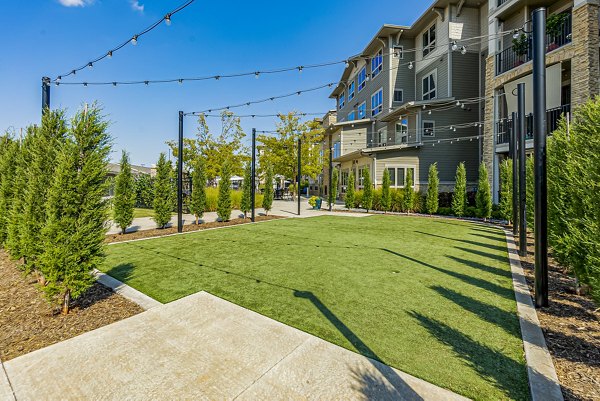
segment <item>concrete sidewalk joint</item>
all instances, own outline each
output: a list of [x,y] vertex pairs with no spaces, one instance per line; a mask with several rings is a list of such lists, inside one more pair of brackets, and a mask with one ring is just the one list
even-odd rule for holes
[[15,394],[7,374],[2,360],[0,360],[0,400],[5,401],[16,401]]
[[512,234],[509,230],[503,229],[505,233],[512,275],[518,314],[524,347],[530,389],[533,401],[564,401],[556,371],[543,334],[521,264],[516,245]]
[[116,293],[126,298],[135,303],[145,310],[148,310],[164,304],[131,287],[108,275],[95,269],[94,273],[98,282],[111,289]]

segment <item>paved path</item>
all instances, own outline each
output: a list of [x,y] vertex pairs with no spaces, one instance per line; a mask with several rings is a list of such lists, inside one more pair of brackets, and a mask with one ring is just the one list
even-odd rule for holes
[[3,363],[17,400],[47,400],[118,399],[137,400],[160,399],[233,400],[462,400],[464,398],[409,375],[206,293],[201,292],[171,303],[153,308],[141,314]]
[[[303,218],[321,215],[326,215],[333,214],[325,210],[312,210],[306,199],[303,199],[301,205],[301,216],[297,215],[297,202],[287,201],[274,201],[272,210],[268,214],[288,217],[299,217]],[[145,217],[143,218],[136,218],[126,232],[132,232],[142,230],[147,230],[156,228],[156,224],[151,217]],[[209,212],[204,214],[203,220],[206,222],[212,222],[217,220],[217,212]],[[183,218],[185,226],[195,223],[195,216],[188,214],[184,214]],[[332,212],[336,215],[345,215],[355,217],[364,217],[368,214],[336,212]],[[120,230],[113,222],[107,234],[115,234],[120,233]],[[233,210],[231,216],[232,218],[243,217],[243,213],[238,210]],[[173,216],[169,224],[172,226],[177,226],[177,217]],[[264,210],[259,207],[256,211],[256,215],[264,214]]]

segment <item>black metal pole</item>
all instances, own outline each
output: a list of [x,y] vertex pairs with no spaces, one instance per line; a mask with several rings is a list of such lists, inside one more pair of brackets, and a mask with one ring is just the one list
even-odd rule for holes
[[523,257],[527,256],[527,240],[526,199],[526,126],[525,103],[525,83],[520,83],[517,88],[518,102],[518,120],[519,122],[517,138],[518,136],[518,153],[519,175],[518,181],[519,187],[519,229],[520,241],[519,254]]
[[43,77],[42,80],[42,114],[43,114],[45,110],[50,108],[50,97],[51,79],[48,77]]
[[329,209],[330,213],[332,211],[334,199],[332,197],[332,191],[333,169],[333,156],[332,143],[330,139],[329,144],[329,175],[328,196],[329,201],[330,199],[329,205]]
[[179,233],[183,232],[183,175],[183,121],[184,115],[183,111],[179,111],[179,125],[178,148],[177,171],[177,202],[178,224],[177,228]]
[[546,49],[545,43],[546,33],[546,10],[543,6],[533,11],[533,85],[534,95],[533,99],[534,125],[534,163],[535,201],[534,206],[535,220],[535,303],[538,308],[548,306],[548,258],[547,253],[548,249],[547,232],[547,182],[546,159],[546,69],[545,57]]
[[255,182],[256,176],[256,130],[254,127],[252,130],[252,146],[251,169],[251,221],[255,223],[255,200],[256,180]]
[[300,189],[301,183],[301,157],[302,147],[301,149],[302,143],[301,138],[298,138],[298,162],[297,181],[298,205],[298,216],[302,215],[301,214],[301,187]]
[[512,121],[510,135],[510,157],[512,161],[512,216],[513,234],[515,237],[518,233],[518,184],[518,167],[517,160],[518,162],[517,141],[517,128],[518,124],[517,113],[513,111],[512,116]]

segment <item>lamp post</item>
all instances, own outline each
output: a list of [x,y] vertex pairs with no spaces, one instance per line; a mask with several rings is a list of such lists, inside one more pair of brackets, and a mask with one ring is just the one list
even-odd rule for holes
[[252,145],[251,168],[251,221],[255,223],[255,201],[256,179],[256,130],[254,127],[252,130]]
[[302,167],[301,164],[302,142],[301,138],[298,138],[298,154],[297,158],[298,163],[297,174],[297,183],[298,199],[298,203],[297,207],[298,211],[298,216],[302,215],[301,214],[301,177],[302,172],[301,171]]
[[50,97],[51,79],[48,77],[43,77],[42,80],[42,114],[43,114],[45,110],[50,108]]
[[520,83],[517,88],[518,104],[518,152],[519,176],[518,180],[519,190],[519,241],[520,245],[519,250],[519,255],[523,257],[527,256],[527,227],[526,212],[527,208],[526,203],[526,144],[526,131],[525,90],[525,83]]
[[512,183],[512,213],[513,231],[513,235],[517,236],[519,227],[518,220],[518,166],[517,135],[517,128],[518,124],[517,113],[513,111],[512,116],[512,121],[510,135],[510,157],[512,160],[512,174],[513,178]]
[[178,223],[177,227],[178,233],[183,233],[183,217],[182,213],[183,203],[183,124],[184,112],[179,110],[179,124],[178,147],[177,172],[177,205]]

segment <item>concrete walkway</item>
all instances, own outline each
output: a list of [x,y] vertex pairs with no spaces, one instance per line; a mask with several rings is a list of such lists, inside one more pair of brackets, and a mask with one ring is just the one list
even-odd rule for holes
[[[303,198],[301,204],[301,216],[297,215],[297,202],[287,201],[274,201],[272,209],[268,214],[275,215],[286,217],[302,218],[311,217],[322,215],[328,215],[333,213],[326,210],[313,210],[308,203],[308,200]],[[143,230],[147,230],[156,228],[156,224],[151,217],[146,217],[142,218],[136,218],[126,232],[131,232]],[[213,222],[217,220],[217,212],[206,212],[202,220],[206,222]],[[184,225],[195,224],[195,217],[190,214],[183,214]],[[368,214],[336,212],[333,212],[336,216],[343,215],[354,217],[364,217]],[[116,234],[120,233],[120,229],[112,222],[107,234]],[[238,210],[233,210],[230,218],[243,217],[243,213]],[[168,226],[177,226],[177,217],[173,216]],[[264,215],[264,210],[261,208],[256,208],[256,215]],[[341,207],[339,204],[337,208]]]
[[3,363],[17,400],[44,400],[121,399],[134,400],[165,399],[225,400],[464,400],[464,398],[409,375],[206,293],[201,292],[171,303],[157,307],[130,318]]

